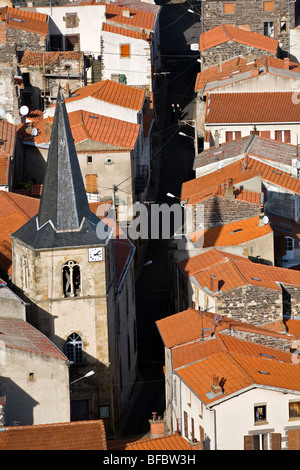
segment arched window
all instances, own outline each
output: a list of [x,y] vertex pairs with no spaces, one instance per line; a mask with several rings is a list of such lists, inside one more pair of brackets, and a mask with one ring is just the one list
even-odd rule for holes
[[72,333],[68,338],[66,342],[66,345],[65,349],[67,358],[68,357],[69,361],[73,362],[73,364],[81,364],[83,361],[83,343],[81,337],[76,333]]
[[76,296],[81,295],[81,269],[79,265],[74,261],[68,261],[63,265],[62,270],[63,292],[64,297],[72,297]]

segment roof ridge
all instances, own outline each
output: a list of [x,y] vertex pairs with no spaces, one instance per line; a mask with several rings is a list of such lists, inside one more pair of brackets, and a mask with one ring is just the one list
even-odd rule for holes
[[221,25],[222,29],[229,39],[230,40],[234,39],[233,38],[233,36],[229,34],[227,26],[224,24]]
[[244,368],[239,362],[235,356],[236,356],[236,353],[233,353],[227,350],[228,351],[224,351],[224,354],[228,359],[235,367],[239,369],[246,378],[248,380],[252,383],[256,383],[256,381]]

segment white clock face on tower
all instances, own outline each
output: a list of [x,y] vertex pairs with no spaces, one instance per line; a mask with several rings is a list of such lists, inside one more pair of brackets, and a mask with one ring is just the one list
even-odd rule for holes
[[103,259],[103,248],[101,247],[98,247],[94,248],[89,248],[88,257],[89,261],[102,261]]

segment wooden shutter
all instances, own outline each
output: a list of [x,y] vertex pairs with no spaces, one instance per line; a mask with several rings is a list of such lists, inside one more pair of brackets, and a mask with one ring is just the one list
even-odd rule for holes
[[275,6],[275,2],[273,1],[264,1],[264,4],[263,5],[264,11],[274,11]]
[[279,433],[271,433],[271,450],[281,450],[281,434]]
[[275,140],[280,141],[282,141],[282,131],[275,131]]
[[226,142],[234,140],[233,139],[233,132],[231,131],[227,131],[226,134]]
[[300,450],[300,430],[298,429],[294,429],[296,430],[289,430],[288,433],[288,450]]
[[244,450],[253,450],[253,436],[251,435],[245,435],[244,438]]
[[284,142],[286,143],[290,143],[291,139],[290,132],[290,130],[285,130],[284,133]]
[[130,57],[130,44],[121,44],[120,47],[120,54],[122,58]]
[[235,139],[237,139],[241,138],[241,131],[235,131]]
[[260,133],[259,133],[261,137],[270,139],[270,131],[266,130],[264,131],[260,131]]
[[97,175],[95,174],[89,174],[85,176],[86,188],[86,192],[91,193],[96,193],[97,191]]
[[223,8],[224,14],[233,14],[235,13],[234,8],[234,3],[224,3],[224,10]]
[[184,434],[187,439],[188,439],[188,416],[186,411],[184,411]]

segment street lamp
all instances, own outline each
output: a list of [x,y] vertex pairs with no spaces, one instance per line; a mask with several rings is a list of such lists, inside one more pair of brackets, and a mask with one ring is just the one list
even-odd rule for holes
[[95,374],[95,372],[94,371],[90,371],[88,372],[83,376],[71,382],[71,385],[76,382],[83,379],[84,378],[90,377],[91,376]]

